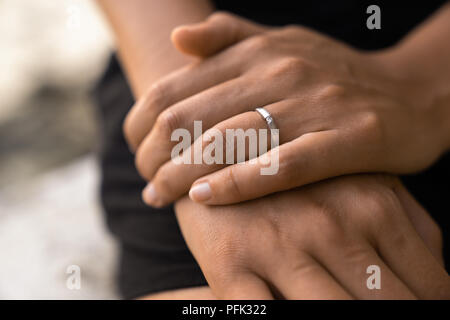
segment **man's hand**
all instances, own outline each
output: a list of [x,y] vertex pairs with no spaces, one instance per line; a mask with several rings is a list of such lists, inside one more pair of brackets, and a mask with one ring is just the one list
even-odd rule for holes
[[[218,298],[233,299],[270,299],[274,298],[301,299],[450,299],[450,279],[442,266],[440,230],[424,210],[414,200],[396,179],[382,175],[363,175],[337,178],[298,189],[235,205],[212,207],[194,203],[187,198],[178,201],[176,208],[179,223],[188,245],[201,267],[213,292]],[[367,269],[371,264],[381,268],[381,289],[370,290],[367,286]]]
[[[192,200],[208,204],[229,204],[251,199],[340,175],[364,172],[408,173],[421,170],[432,164],[444,150],[444,131],[442,124],[442,105],[430,103],[428,84],[417,79],[406,79],[389,68],[384,56],[360,52],[315,32],[296,26],[268,29],[236,17],[220,14],[203,23],[175,30],[173,37],[176,47],[191,54],[207,55],[222,49],[219,53],[188,67],[179,70],[156,83],[133,109],[126,120],[125,131],[131,146],[137,148],[136,157],[137,168],[143,177],[150,182],[143,199],[152,206],[165,206],[190,190]],[[177,142],[171,141],[171,135],[176,128],[185,128],[193,134],[194,120],[202,120],[203,130],[213,128],[222,133],[225,142],[225,129],[260,129],[267,128],[264,120],[254,111],[255,107],[263,107],[271,113],[280,130],[279,173],[270,176],[261,175],[262,161],[229,166],[222,164],[175,164],[171,159],[171,151]],[[195,142],[205,147],[212,142],[202,138]]]

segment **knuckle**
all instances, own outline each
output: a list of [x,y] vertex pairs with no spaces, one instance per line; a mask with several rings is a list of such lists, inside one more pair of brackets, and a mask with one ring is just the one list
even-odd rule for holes
[[304,45],[311,40],[311,42],[317,41],[317,34],[312,32],[307,28],[303,26],[295,25],[287,25],[280,28],[274,29],[273,31],[269,31],[269,34],[273,34],[274,38],[280,39],[290,39],[294,38],[298,40],[299,39],[303,39],[302,43],[298,43],[301,45]]
[[146,119],[148,123],[152,124],[157,115],[166,107],[167,100],[166,99],[166,89],[164,89],[165,85],[163,85],[161,81],[155,83],[147,90],[142,98],[135,104],[127,115],[122,125],[122,131],[128,143],[135,149],[141,138],[137,133],[136,127],[137,121],[142,123],[142,119]]
[[346,234],[344,229],[342,225],[339,221],[339,215],[335,211],[330,208],[322,206],[318,208],[315,213],[314,222],[312,227],[316,229],[314,233],[319,237],[319,241],[324,245],[328,246],[329,245],[335,246],[338,245],[345,246]]
[[[216,143],[216,138],[220,136],[222,138],[218,138],[224,141],[225,141],[226,136],[224,132],[227,129],[221,130],[221,128],[216,125],[216,126],[213,127],[208,129],[203,133],[202,138],[202,150],[204,150],[210,145]],[[223,149],[224,147],[223,151],[226,151],[226,147],[224,144]]]
[[302,28],[294,24],[291,24],[287,25],[282,28],[284,32],[288,33],[297,32],[298,32],[303,29]]
[[362,114],[359,120],[359,125],[361,129],[365,133],[365,137],[371,142],[376,142],[376,145],[386,145],[382,142],[385,141],[386,133],[384,128],[383,123],[380,117],[375,111],[369,111]]
[[180,124],[180,117],[178,116],[178,112],[170,108],[169,108],[160,113],[156,120],[155,125],[156,130],[161,136],[166,137],[170,137],[173,131],[181,127]]
[[243,51],[255,52],[256,53],[262,50],[264,50],[272,46],[272,42],[271,38],[264,34],[259,34],[261,35],[256,35],[249,38],[243,41],[242,45]]
[[225,22],[225,23],[230,22],[234,20],[234,17],[230,14],[224,11],[216,11],[210,15],[208,19],[209,21],[222,23]]
[[312,246],[312,249],[317,248],[323,248],[329,246],[333,247],[340,246],[345,246],[347,238],[345,227],[345,221],[342,216],[341,212],[338,212],[338,209],[324,201],[321,197],[311,195],[308,198],[309,205],[307,210],[304,210],[304,224],[308,231],[309,238],[305,240],[308,246]]
[[284,57],[278,60],[276,64],[271,68],[270,67],[268,76],[271,78],[276,78],[280,76],[284,76],[288,74],[293,74],[298,75],[304,77],[308,71],[309,67],[308,62],[301,57],[294,57],[288,56],[290,57]]
[[334,84],[328,84],[321,88],[319,93],[318,96],[323,100],[327,101],[340,99],[346,96],[347,92],[347,89],[342,85],[336,84],[332,83]]
[[208,21],[212,28],[215,26],[219,28],[226,28],[229,33],[234,39],[234,40],[238,40],[238,35],[241,31],[240,23],[238,18],[235,16],[229,13],[221,11],[220,11],[213,13],[208,19]]
[[284,39],[288,39],[293,37],[297,37],[303,33],[304,27],[299,26],[292,24],[290,25],[286,25],[281,27],[273,28],[269,31],[266,33],[271,35],[275,38],[280,40]]
[[305,27],[300,25],[293,24],[289,24],[281,28],[287,33],[307,33],[308,31],[309,30]]
[[168,95],[166,87],[162,81],[157,81],[152,85],[144,97],[144,102],[143,107],[144,111],[149,111],[153,112],[162,110],[165,106],[166,99]]
[[299,34],[303,32],[305,28],[297,25],[291,24],[292,25],[287,25],[281,28],[280,30],[280,34],[286,36],[294,36]]
[[367,213],[363,216],[366,217],[366,222],[378,229],[381,228],[385,229],[394,226],[396,223],[396,218],[402,210],[401,205],[393,189],[383,187],[385,188],[376,188],[365,193],[363,200],[364,205],[367,211]]

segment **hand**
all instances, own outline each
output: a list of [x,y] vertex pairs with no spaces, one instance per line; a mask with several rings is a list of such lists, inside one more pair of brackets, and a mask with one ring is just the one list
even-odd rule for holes
[[[175,30],[173,37],[176,46],[185,52],[205,56],[222,49],[219,53],[172,74],[156,83],[133,109],[126,121],[125,132],[132,147],[137,148],[136,161],[139,173],[151,183],[144,193],[144,201],[155,206],[163,206],[185,194],[193,184],[190,194],[193,200],[209,204],[225,204],[234,203],[336,176],[362,172],[381,172],[404,173],[418,171],[432,164],[443,151],[440,112],[428,100],[428,87],[418,79],[403,79],[401,74],[396,74],[382,54],[371,54],[355,50],[324,36],[301,27],[265,28],[235,17],[219,14],[204,23]],[[253,109],[262,106],[271,113],[280,129],[279,172],[275,175],[260,175],[261,162],[233,165],[176,165],[171,160],[171,151],[176,143],[169,140],[174,129],[185,128],[192,133],[194,120],[202,120],[203,130],[214,128],[222,132],[226,129],[266,128],[266,123]],[[204,147],[210,143],[202,140]]]
[[[187,198],[178,201],[176,207],[177,217],[186,242],[199,264],[215,296],[224,299],[270,299],[274,298],[299,299],[450,299],[450,279],[442,266],[441,243],[439,228],[396,179],[382,175],[363,175],[337,178],[298,189],[235,205],[210,207],[194,203]],[[369,276],[366,272],[369,265],[378,265],[381,271],[381,289],[368,290],[367,283]]]

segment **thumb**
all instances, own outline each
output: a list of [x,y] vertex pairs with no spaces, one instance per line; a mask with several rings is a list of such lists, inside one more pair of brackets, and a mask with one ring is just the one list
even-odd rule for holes
[[171,39],[176,49],[185,54],[202,57],[206,57],[214,54],[225,48],[253,35],[266,31],[268,28],[230,14],[228,13],[218,12],[213,14],[205,21],[198,23],[180,26],[174,29],[171,35]]

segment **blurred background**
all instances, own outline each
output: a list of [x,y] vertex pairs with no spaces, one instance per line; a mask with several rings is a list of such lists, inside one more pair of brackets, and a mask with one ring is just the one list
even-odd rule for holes
[[[0,0],[0,299],[113,299],[117,297],[114,281],[116,246],[105,227],[98,196],[98,170],[95,152],[98,143],[95,112],[90,97],[90,91],[101,74],[112,49],[112,38],[105,21],[92,0]],[[81,290],[71,290],[66,287],[67,269],[71,264],[81,267]]]

